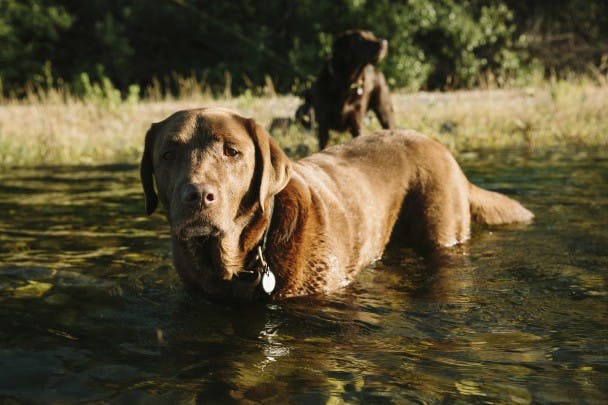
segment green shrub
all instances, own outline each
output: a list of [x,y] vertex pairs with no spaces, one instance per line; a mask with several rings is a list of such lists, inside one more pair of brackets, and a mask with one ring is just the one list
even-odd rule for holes
[[[295,0],[200,0],[155,2],[136,0],[107,1],[37,0],[0,0],[0,79],[3,94],[24,97],[33,89],[37,91],[59,86],[61,82],[72,83],[80,94],[104,99],[111,105],[117,98],[117,89],[127,98],[134,93],[128,87],[135,83],[156,98],[179,96],[179,92],[212,92],[216,94],[240,94],[246,91],[296,91],[307,85],[316,75],[329,54],[333,37],[347,29],[364,27],[389,40],[389,55],[381,65],[392,87],[429,90],[473,87],[489,83],[499,86],[534,80],[540,72],[546,77],[571,71],[585,72],[595,65],[602,76],[608,69],[602,63],[608,39],[608,3],[603,0],[556,0],[552,2],[524,2],[513,0]],[[268,77],[272,77],[272,89],[268,89]]]

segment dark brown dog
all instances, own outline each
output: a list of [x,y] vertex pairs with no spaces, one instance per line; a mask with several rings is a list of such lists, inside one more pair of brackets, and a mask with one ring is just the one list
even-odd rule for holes
[[311,89],[305,93],[305,103],[296,111],[296,119],[304,125],[310,125],[312,113],[318,125],[319,149],[325,149],[329,139],[329,130],[350,131],[353,137],[360,135],[366,114],[370,109],[374,111],[383,128],[395,128],[394,118],[389,89],[383,73],[373,65],[379,61],[387,54],[388,41],[377,39],[370,31],[350,30],[336,38],[333,44],[331,58],[326,62]]
[[[297,162],[291,162],[275,142],[260,125],[229,110],[211,108],[177,112],[160,123],[153,124],[147,134],[141,165],[141,178],[145,194],[147,214],[152,214],[160,200],[165,207],[171,230],[174,264],[184,282],[214,297],[252,299],[266,294],[275,299],[332,291],[348,284],[361,268],[380,258],[391,237],[398,242],[407,242],[420,249],[439,249],[457,244],[469,239],[471,219],[490,225],[532,220],[533,214],[515,201],[503,195],[481,189],[469,183],[449,151],[438,142],[413,131],[384,130],[314,154]],[[276,289],[270,283],[260,283],[270,280],[269,272],[276,276]],[[158,192],[154,188],[154,176]]]

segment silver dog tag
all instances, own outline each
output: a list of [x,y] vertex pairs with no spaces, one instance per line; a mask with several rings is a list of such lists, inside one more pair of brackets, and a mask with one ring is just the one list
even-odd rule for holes
[[275,288],[276,284],[276,280],[274,275],[272,271],[268,268],[264,272],[262,276],[262,287],[264,291],[268,294],[271,294],[272,292]]

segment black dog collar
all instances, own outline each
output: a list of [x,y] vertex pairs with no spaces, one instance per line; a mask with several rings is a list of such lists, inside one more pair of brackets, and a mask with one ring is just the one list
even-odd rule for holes
[[272,220],[272,216],[273,210],[271,210],[269,224],[264,233],[262,239],[255,250],[255,254],[247,263],[244,271],[238,274],[237,279],[239,281],[251,283],[251,290],[262,289],[263,295],[270,296],[275,289],[276,285],[276,278],[264,256],[269,231]]

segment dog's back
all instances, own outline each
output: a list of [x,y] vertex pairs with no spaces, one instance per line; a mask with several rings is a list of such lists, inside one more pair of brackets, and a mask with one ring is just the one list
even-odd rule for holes
[[440,143],[426,136],[413,131],[395,130],[377,131],[377,132],[325,150],[300,161],[294,165],[294,171],[303,177],[321,205],[329,204],[326,211],[333,214],[326,219],[335,222],[328,226],[326,232],[335,232],[331,239],[342,240],[346,234],[353,238],[348,249],[352,256],[352,248],[361,250],[361,261],[369,261],[380,256],[392,233],[401,234],[405,242],[422,251],[449,246],[463,242],[470,237],[470,220],[488,224],[498,224],[532,220],[533,214],[516,201],[501,194],[485,190],[470,184],[451,153]]

